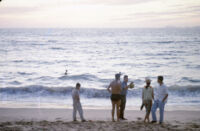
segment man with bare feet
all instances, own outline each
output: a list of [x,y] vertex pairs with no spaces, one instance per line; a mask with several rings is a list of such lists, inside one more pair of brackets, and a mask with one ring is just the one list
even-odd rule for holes
[[111,97],[112,107],[112,119],[113,123],[115,121],[114,117],[115,111],[115,107],[117,111],[117,121],[119,121],[120,114],[120,110],[119,110],[121,102],[121,88],[120,75],[122,74],[116,74],[115,76],[115,80],[111,82],[107,89],[111,94],[111,95],[110,99]]

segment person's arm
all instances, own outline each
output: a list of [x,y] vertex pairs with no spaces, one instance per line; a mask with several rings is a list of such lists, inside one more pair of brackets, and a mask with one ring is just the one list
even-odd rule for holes
[[142,89],[142,104],[140,108],[140,110],[142,110],[144,106],[144,89]]
[[77,95],[78,93],[77,98],[77,100],[80,101],[80,97],[78,92]]
[[127,86],[123,88],[127,90],[129,87],[130,89],[130,85]]
[[121,88],[119,89],[121,93],[122,89],[121,83],[119,87]]
[[111,89],[111,83],[107,88],[108,92],[111,93],[110,87]]
[[144,88],[142,91],[142,102],[144,99]]
[[80,101],[80,99],[78,91],[76,91],[74,97],[77,101]]
[[152,97],[154,100],[154,91],[152,87]]
[[166,86],[165,90],[164,90],[166,95],[165,96],[162,101],[162,102],[166,102],[165,101],[168,97],[168,91]]
[[131,87],[129,86],[134,83],[132,82],[127,86],[125,88],[126,90]]
[[164,101],[168,98],[168,94],[166,94],[162,101],[162,102],[166,102]]

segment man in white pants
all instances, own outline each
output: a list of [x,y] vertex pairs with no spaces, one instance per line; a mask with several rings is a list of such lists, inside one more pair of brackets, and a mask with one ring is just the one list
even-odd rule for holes
[[76,113],[78,109],[78,111],[82,122],[85,122],[86,121],[83,116],[83,112],[82,107],[80,101],[79,91],[81,86],[80,83],[77,83],[76,86],[76,88],[72,90],[72,94],[73,104],[73,121],[77,121],[76,117]]

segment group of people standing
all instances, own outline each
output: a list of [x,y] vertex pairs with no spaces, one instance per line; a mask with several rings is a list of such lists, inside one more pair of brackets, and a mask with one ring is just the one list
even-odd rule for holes
[[[141,111],[144,106],[146,110],[145,118],[144,116],[144,122],[150,122],[149,115],[150,117],[150,113],[152,113],[152,119],[151,123],[155,123],[157,122],[156,113],[157,108],[159,108],[160,112],[160,119],[159,121],[160,125],[163,121],[164,117],[164,108],[167,101],[168,95],[168,90],[163,81],[164,80],[163,76],[158,76],[157,78],[158,86],[154,89],[151,85],[151,80],[148,78],[145,79],[146,84],[143,89],[142,92],[142,100]],[[110,99],[111,97],[112,109],[112,119],[113,123],[115,120],[114,118],[115,110],[116,108],[117,120],[117,121],[122,120],[127,120],[124,116],[124,112],[126,104],[126,100],[127,92],[129,88],[132,88],[133,83],[131,82],[128,86],[128,76],[124,74],[123,82],[120,81],[120,78],[121,74],[119,73],[115,75],[115,80],[113,80],[110,84],[107,89],[111,94]],[[77,82],[75,90],[74,88],[72,92],[73,104],[73,120],[76,121],[76,113],[78,109],[78,111],[82,121],[83,123],[85,120],[83,114],[82,105],[81,107],[79,92],[81,84]]]

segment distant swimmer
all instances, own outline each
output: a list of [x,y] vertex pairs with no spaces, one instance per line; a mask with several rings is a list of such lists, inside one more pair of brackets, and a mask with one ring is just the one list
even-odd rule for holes
[[65,75],[68,75],[68,71],[67,68],[68,70],[68,65],[66,65]]
[[66,70],[65,73],[65,75],[68,75],[68,70]]

